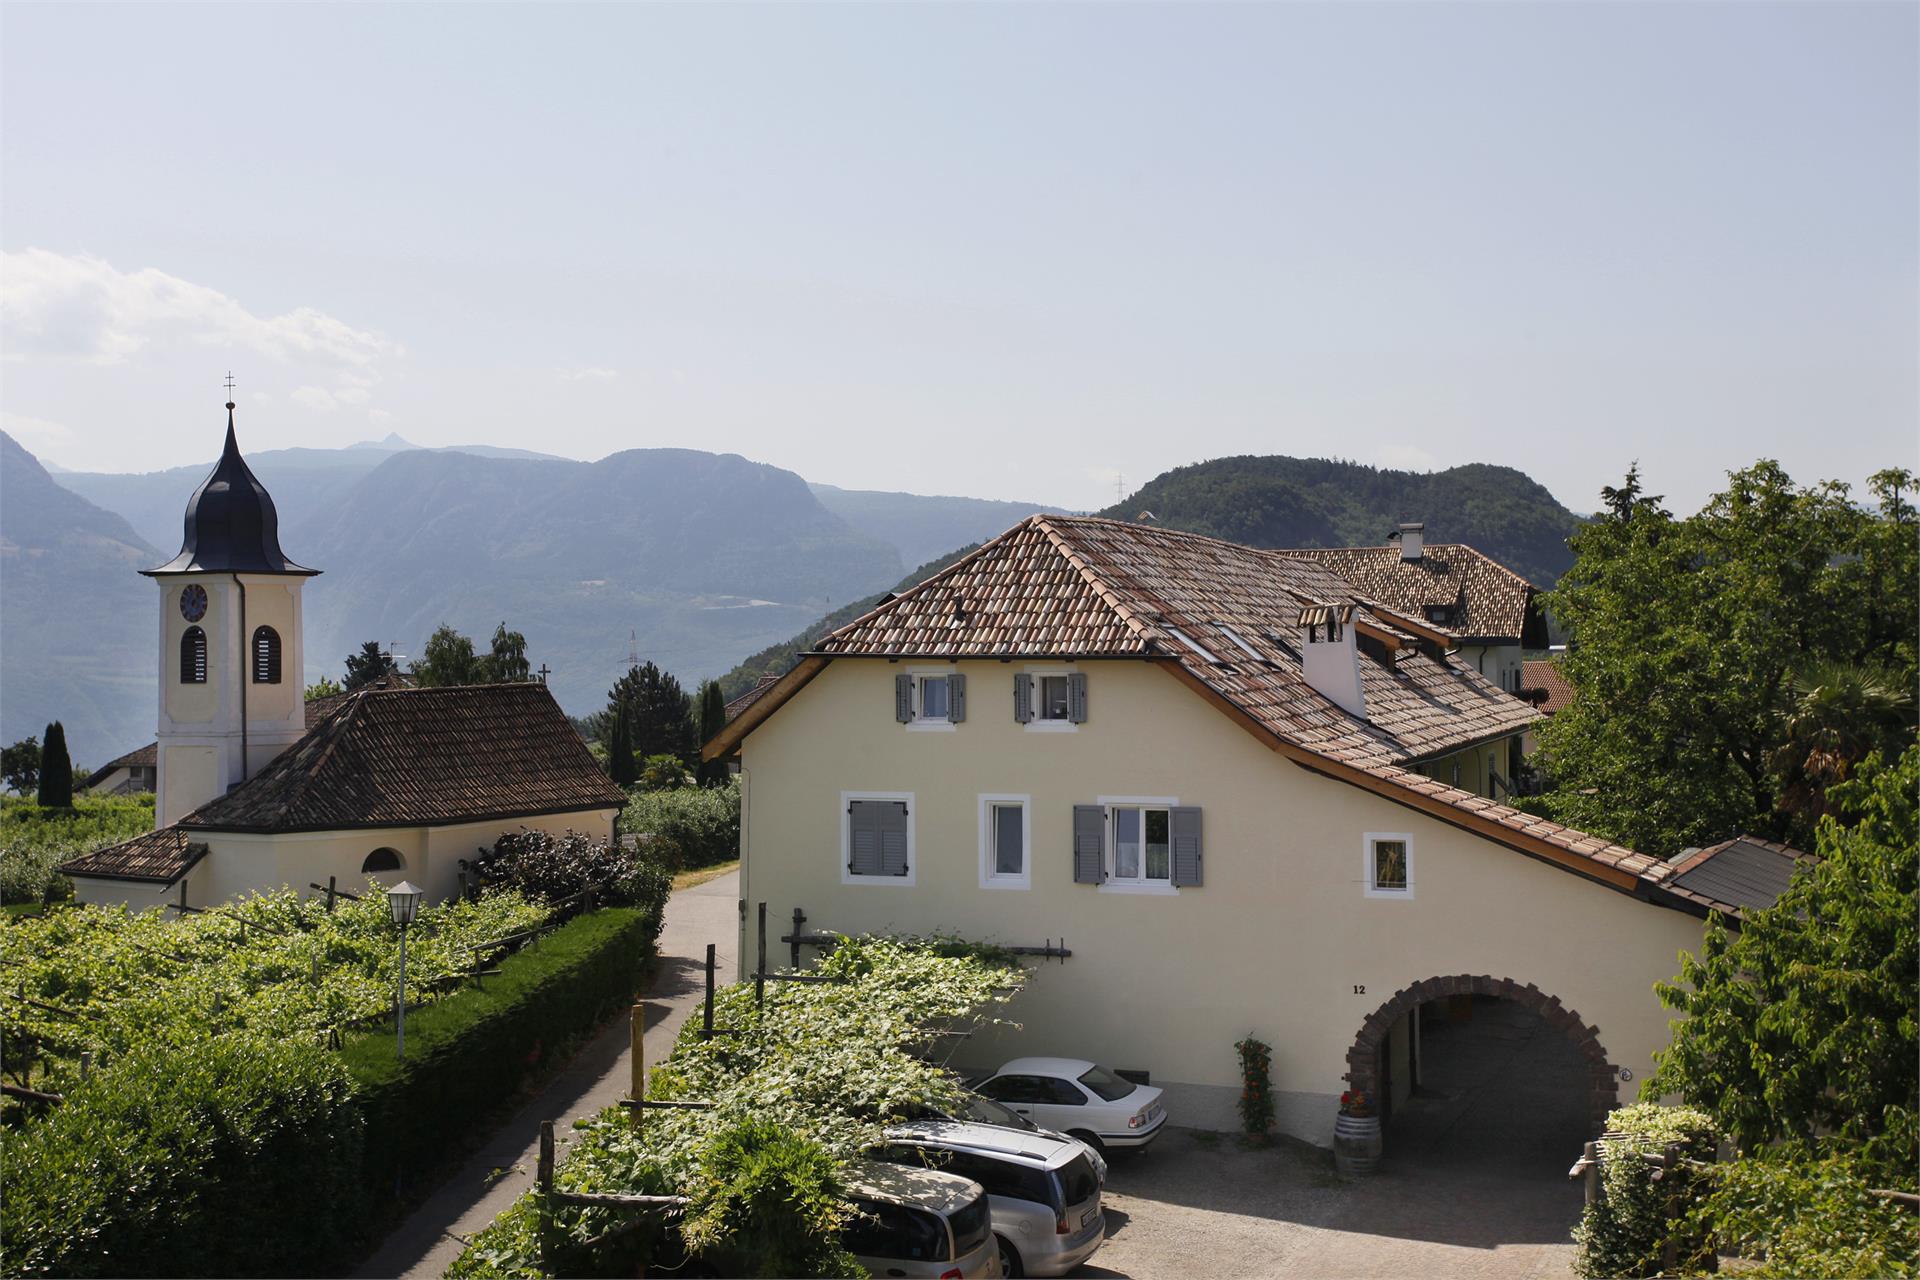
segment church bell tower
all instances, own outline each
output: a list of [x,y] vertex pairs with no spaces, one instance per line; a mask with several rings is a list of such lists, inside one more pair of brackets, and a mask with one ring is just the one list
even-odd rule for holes
[[223,455],[187,503],[182,550],[170,562],[141,572],[159,583],[159,683],[157,824],[166,826],[245,780],[305,733],[301,592],[306,580],[320,572],[291,562],[279,548],[275,504],[238,452],[231,400]]

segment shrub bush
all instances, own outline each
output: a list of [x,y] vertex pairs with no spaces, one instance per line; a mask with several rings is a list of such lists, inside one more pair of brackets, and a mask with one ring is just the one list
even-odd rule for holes
[[10,1137],[6,1147],[4,1271],[7,1275],[122,1276],[323,1275],[327,1262],[341,1260],[362,1200],[360,1166],[362,1123],[340,1063],[319,1047],[236,1034],[209,1038],[186,1051],[152,1044],[121,1058],[67,1095],[67,1102],[24,1133]]
[[154,799],[151,794],[125,797],[75,796],[73,808],[43,808],[30,798],[0,797],[0,901],[9,903],[64,899],[71,896],[72,884],[54,869],[61,863],[92,850],[129,839],[154,827]]
[[740,822],[740,788],[737,780],[730,780],[724,787],[691,787],[635,794],[621,816],[619,824],[621,831],[662,838],[683,859],[673,870],[710,866],[734,860],[739,856]]
[[[1711,1118],[1700,1111],[1642,1103],[1614,1110],[1607,1119],[1607,1130],[1625,1136],[1608,1139],[1603,1152],[1600,1198],[1586,1207],[1573,1233],[1577,1251],[1573,1265],[1579,1275],[1593,1278],[1650,1276],[1660,1273],[1662,1248],[1672,1229],[1666,1212],[1669,1196],[1684,1194],[1693,1177],[1675,1170],[1674,1181],[1653,1182],[1654,1167],[1639,1156],[1658,1153],[1669,1143],[1680,1143],[1683,1156],[1696,1160],[1712,1160],[1718,1138]],[[1683,1259],[1693,1250],[1681,1249]]]
[[524,829],[501,836],[490,850],[483,850],[470,865],[481,891],[516,890],[533,901],[548,903],[571,897],[591,885],[603,886],[607,894],[601,901],[640,907],[658,914],[672,885],[667,862],[658,849],[631,850],[570,830],[560,835]]
[[684,1220],[683,1234],[690,1249],[709,1256],[724,1253],[734,1275],[761,1277],[857,1275],[860,1265],[840,1244],[840,1227],[849,1210],[843,1199],[836,1161],[823,1146],[769,1119],[741,1118],[714,1133],[701,1154],[699,1172],[688,1192],[693,1202]]
[[1235,1046],[1240,1058],[1243,1077],[1243,1087],[1238,1104],[1246,1133],[1257,1142],[1266,1142],[1274,1122],[1274,1109],[1270,1078],[1271,1046],[1249,1035]]
[[369,1127],[366,1162],[368,1186],[385,1190],[443,1159],[450,1135],[468,1131],[476,1117],[514,1096],[527,1077],[555,1053],[631,1000],[659,924],[659,912],[618,906],[581,916],[502,962],[500,975],[408,1015],[406,1061],[397,1060],[395,1037],[390,1031],[356,1038],[340,1054],[358,1088]]
[[[1763,1260],[1759,1266],[1740,1270],[1743,1278],[1912,1277],[1920,1265],[1920,1216],[1870,1192],[1883,1172],[1866,1165],[1855,1152],[1817,1157],[1791,1149],[1765,1149],[1710,1170],[1705,1179],[1710,1193],[1695,1206],[1686,1228],[1689,1238],[1713,1243],[1722,1253]],[[1903,1178],[1892,1179],[1913,1190],[1911,1165]]]

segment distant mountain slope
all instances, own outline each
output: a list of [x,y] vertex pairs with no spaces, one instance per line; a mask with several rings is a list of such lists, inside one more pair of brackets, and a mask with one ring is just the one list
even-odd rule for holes
[[[890,593],[883,591],[865,596],[824,616],[789,638],[750,655],[719,678],[723,693],[730,700],[752,687],[760,675],[767,673],[782,674],[823,636],[872,610]],[[922,565],[889,589],[893,593],[902,592],[938,572],[975,549],[978,544],[970,544]]]
[[927,496],[898,492],[844,489],[816,482],[809,486],[822,504],[856,530],[892,544],[900,553],[903,565],[919,565],[956,547],[994,537],[1035,512],[1062,510],[1034,504],[947,496]]
[[[275,498],[283,528],[297,524],[313,513],[332,508],[351,487],[396,453],[418,449],[395,434],[383,440],[363,442],[343,448],[293,448],[246,453],[249,465]],[[172,551],[180,545],[185,500],[213,468],[211,456],[206,461],[145,473],[60,472],[57,484],[124,518],[145,541]],[[552,456],[483,446],[460,446],[429,452],[459,452],[483,456],[540,459]],[[247,436],[243,414],[239,441],[246,452]],[[208,437],[217,444],[218,428],[209,426]]]
[[0,432],[0,742],[40,734],[49,720],[62,719],[76,764],[91,767],[152,739],[157,718],[155,628],[156,588],[136,573],[165,559],[121,518],[60,487],[34,457],[10,437]]
[[1360,546],[1382,544],[1401,520],[1425,521],[1427,541],[1468,543],[1542,587],[1550,587],[1573,561],[1565,539],[1582,521],[1524,473],[1508,467],[1474,463],[1431,473],[1396,471],[1346,462],[1278,456],[1242,456],[1213,460],[1168,471],[1104,514],[1129,521],[1150,510],[1161,524],[1261,547]]
[[345,655],[367,639],[395,640],[413,657],[436,624],[450,622],[482,644],[501,620],[526,634],[532,661],[552,666],[554,694],[575,715],[596,709],[625,663],[631,631],[642,659],[654,659],[687,683],[722,672],[732,659],[898,577],[902,566],[891,546],[856,532],[822,506],[798,475],[731,455],[662,449],[622,452],[595,463],[498,459],[443,452],[398,452],[344,493],[337,505],[282,530],[288,553],[325,572],[307,588],[306,642],[308,666],[337,675]]

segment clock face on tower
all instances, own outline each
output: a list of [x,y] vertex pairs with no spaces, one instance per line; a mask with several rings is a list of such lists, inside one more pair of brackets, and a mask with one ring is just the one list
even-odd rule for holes
[[198,584],[191,584],[182,590],[179,606],[182,615],[188,622],[198,622],[205,616],[208,602],[207,592],[203,586]]

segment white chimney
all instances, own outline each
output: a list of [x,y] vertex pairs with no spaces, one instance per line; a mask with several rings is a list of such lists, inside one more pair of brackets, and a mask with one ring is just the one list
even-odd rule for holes
[[1357,717],[1365,719],[1364,700],[1355,635],[1351,622],[1351,607],[1315,606],[1302,611],[1299,622],[1303,629],[1302,673],[1309,685],[1336,704]]
[[1399,524],[1398,536],[1402,561],[1420,561],[1423,556],[1424,522]]

